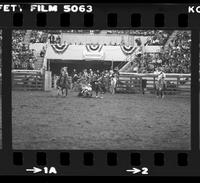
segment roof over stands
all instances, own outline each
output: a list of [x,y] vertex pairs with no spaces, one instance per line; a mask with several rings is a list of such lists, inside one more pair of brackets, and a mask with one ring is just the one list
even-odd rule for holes
[[160,50],[160,46],[154,46],[154,48],[148,48],[148,45],[144,48],[140,47],[124,46],[107,46],[96,44],[98,45],[51,45],[49,44],[48,43],[44,61],[44,66],[46,66],[47,62],[47,60],[54,60],[71,61],[81,61],[79,60],[92,61],[96,60],[105,61],[120,61],[118,62],[126,61],[128,56],[132,54],[136,54],[143,51],[148,52],[159,52]]

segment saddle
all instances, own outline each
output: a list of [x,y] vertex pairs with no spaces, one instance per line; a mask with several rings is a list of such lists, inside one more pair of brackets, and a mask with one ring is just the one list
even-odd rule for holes
[[58,80],[57,81],[57,86],[63,88],[69,88],[69,82],[66,76],[60,76]]
[[157,89],[163,89],[164,88],[166,83],[165,82],[163,79],[159,79],[161,80],[157,80],[155,84]]

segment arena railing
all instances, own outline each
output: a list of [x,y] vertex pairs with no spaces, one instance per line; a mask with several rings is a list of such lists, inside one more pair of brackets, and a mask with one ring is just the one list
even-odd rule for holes
[[45,75],[40,72],[42,71],[36,70],[12,70],[12,89],[15,90],[37,90],[44,91],[45,81],[44,76]]
[[[119,78],[119,87],[123,87],[127,88],[134,89],[138,88],[138,92],[142,92],[146,87],[147,91],[153,92],[151,91],[155,92],[155,86],[157,75],[153,73],[127,73],[121,72]],[[166,73],[166,89],[165,91],[169,93],[186,93],[190,92],[191,86],[191,74],[187,74],[171,73]],[[139,85],[138,82],[136,87],[133,83],[135,82],[135,81],[139,81]],[[144,84],[145,82],[145,86]]]
[[42,73],[42,71],[40,70],[24,70],[18,69],[14,69],[13,68],[12,73],[31,73],[29,74],[34,73]]

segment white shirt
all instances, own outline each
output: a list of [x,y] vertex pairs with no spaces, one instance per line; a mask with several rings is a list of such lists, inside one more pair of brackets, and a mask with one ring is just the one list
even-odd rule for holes
[[158,75],[158,80],[162,79],[163,77],[165,79],[166,78],[166,74],[164,72],[160,72]]
[[157,69],[155,72],[154,70],[154,74],[158,75],[160,73]]
[[158,76],[157,79],[157,80],[161,80],[159,79],[163,78],[165,79],[166,78],[166,74],[163,72],[159,71],[155,71],[154,74],[156,74]]

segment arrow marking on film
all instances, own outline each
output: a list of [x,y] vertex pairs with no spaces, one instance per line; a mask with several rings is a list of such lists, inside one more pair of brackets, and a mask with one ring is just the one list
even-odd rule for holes
[[136,168],[133,168],[125,171],[130,172],[132,172],[134,174],[141,172],[141,170]]
[[35,167],[32,168],[34,169],[26,169],[27,172],[33,172],[34,174],[42,171],[42,169]]

